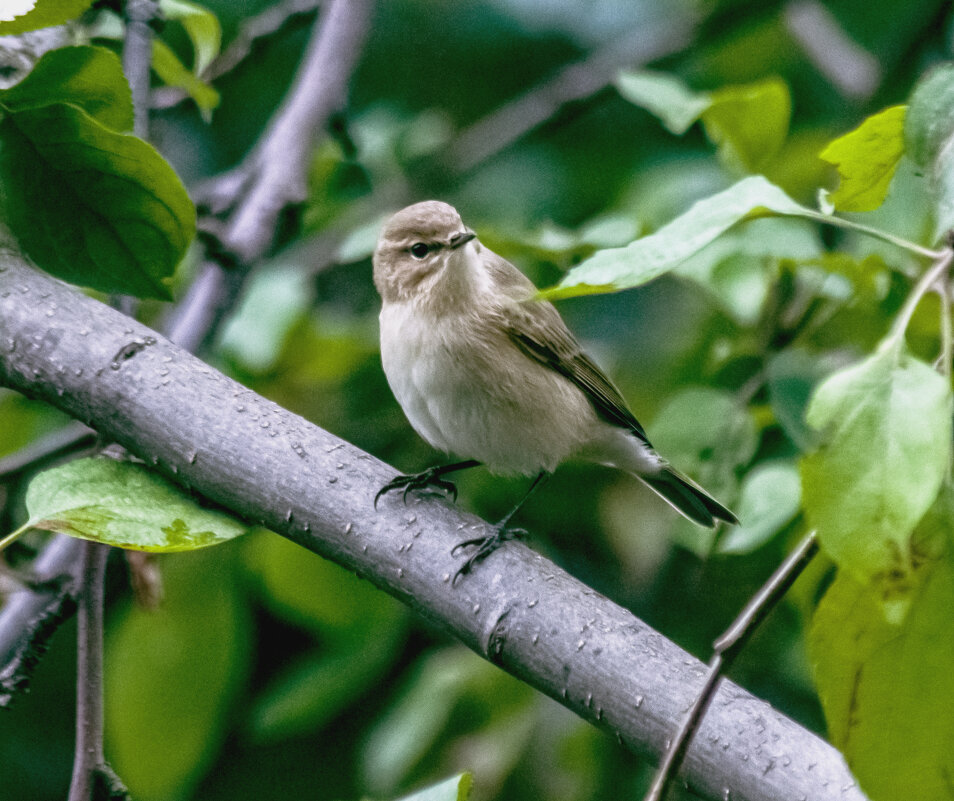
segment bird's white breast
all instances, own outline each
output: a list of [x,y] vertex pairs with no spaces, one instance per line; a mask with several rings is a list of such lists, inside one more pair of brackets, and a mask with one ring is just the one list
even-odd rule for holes
[[474,320],[465,313],[429,315],[411,302],[385,304],[381,314],[381,345],[383,368],[394,394],[415,430],[434,447],[465,458],[475,458],[496,472],[529,474],[552,469],[583,446],[597,420],[592,407],[581,391],[562,376],[526,356],[501,332],[475,331]]

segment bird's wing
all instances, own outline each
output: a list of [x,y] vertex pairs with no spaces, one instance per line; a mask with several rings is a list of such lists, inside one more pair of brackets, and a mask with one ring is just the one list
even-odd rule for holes
[[629,429],[651,448],[645,431],[629,409],[624,399],[610,380],[584,352],[552,304],[544,301],[526,300],[507,304],[502,310],[508,336],[528,356],[563,375],[583,391],[601,416],[610,423]]

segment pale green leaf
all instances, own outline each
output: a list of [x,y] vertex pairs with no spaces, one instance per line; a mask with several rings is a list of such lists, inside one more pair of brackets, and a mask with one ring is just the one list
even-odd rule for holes
[[557,286],[540,293],[546,300],[616,291],[641,285],[675,268],[733,226],[745,220],[765,216],[791,216],[817,219],[823,215],[795,202],[781,189],[760,176],[751,176],[740,181],[724,191],[699,201],[686,212],[652,234],[636,240],[625,247],[601,250],[569,272]]
[[854,130],[832,141],[820,154],[821,159],[836,166],[840,177],[839,188],[824,195],[836,210],[850,212],[861,212],[874,210],[882,204],[904,151],[904,123],[907,107],[900,105],[890,107],[868,118]]
[[755,83],[721,88],[711,94],[712,105],[702,114],[702,121],[708,137],[716,145],[722,161],[742,171],[753,172],[761,167],[778,152],[787,137],[791,113],[791,99],[787,85],[778,78],[769,78]]
[[718,148],[720,159],[744,171],[753,171],[778,152],[787,135],[791,113],[791,101],[787,85],[779,79],[771,78],[744,85],[727,86],[711,92],[694,92],[675,76],[647,71],[621,72],[616,78],[616,87],[625,98],[655,114],[672,133],[682,135],[696,120],[701,120],[710,139]]
[[25,78],[10,88],[0,91],[0,106],[12,112],[59,103],[66,103],[80,108],[102,125],[118,132],[130,131],[133,125],[133,109],[130,90],[117,55],[106,48],[89,46],[77,46],[57,49],[44,54]]
[[93,456],[39,473],[30,484],[25,498],[31,527],[70,535],[128,549],[148,551],[183,551],[211,546],[239,536],[249,530],[245,524],[220,511],[204,508],[156,473],[141,465]]
[[907,355],[898,343],[891,339],[873,356],[828,378],[816,391],[807,411],[807,422],[825,437],[822,447],[802,460],[803,506],[811,524],[817,528],[823,549],[844,569],[860,581],[903,581],[917,560],[910,546],[910,534],[936,498],[946,472],[951,452],[951,392],[949,384],[929,366]]
[[152,45],[152,68],[166,85],[183,89],[195,102],[203,114],[203,118],[208,122],[210,118],[210,112],[220,103],[220,97],[218,91],[198,77],[182,63],[171,49],[162,40],[154,39]]
[[193,46],[195,56],[193,71],[196,76],[201,76],[219,53],[221,45],[221,27],[216,15],[202,5],[184,0],[160,0],[160,9],[165,19],[178,21],[182,24]]
[[911,97],[904,127],[904,136],[907,152],[917,165],[927,171],[934,194],[935,216],[935,237],[939,238],[954,225],[954,63],[946,62],[928,73],[918,84]]
[[930,567],[930,574],[914,594],[909,610],[900,625],[887,621],[883,613],[880,595],[875,588],[861,584],[841,570],[815,613],[809,637],[809,652],[832,743],[841,750],[863,790],[870,798],[885,801],[954,798],[950,777],[954,772],[954,717],[946,712],[954,707],[954,629],[951,625],[951,611],[954,607],[954,571],[948,559]]
[[36,0],[32,2],[20,0],[0,10],[0,36],[16,35],[43,28],[62,24],[78,17],[92,5],[93,0]]
[[404,797],[399,801],[468,801],[472,785],[472,775],[468,773],[464,773],[428,787]]
[[75,106],[57,103],[7,114],[0,124],[0,175],[7,191],[8,221],[21,246],[40,267],[64,280],[108,292],[118,292],[143,297],[170,298],[166,282],[187,250],[195,231],[195,209],[179,178],[152,146],[133,136],[112,132]]
[[765,544],[795,517],[800,507],[801,488],[797,466],[789,460],[764,461],[747,473],[741,484],[740,498],[734,510],[741,524],[729,528],[718,542],[718,551],[725,553],[749,553]]
[[678,78],[672,75],[650,71],[623,71],[617,75],[615,82],[616,87],[622,96],[632,103],[649,111],[656,116],[671,133],[678,135],[685,133],[711,105],[710,93],[692,91]]

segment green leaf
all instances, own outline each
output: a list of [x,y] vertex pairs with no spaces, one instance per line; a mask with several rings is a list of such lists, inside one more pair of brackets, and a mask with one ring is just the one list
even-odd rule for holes
[[950,776],[954,774],[954,717],[946,713],[954,707],[954,629],[951,625],[951,611],[954,607],[954,573],[949,558],[933,567],[915,594],[902,626],[886,621],[876,589],[859,583],[842,570],[827,592],[814,615],[809,637],[809,651],[832,742],[841,750],[865,794],[879,801],[906,801],[910,799],[952,799]]
[[182,24],[193,46],[195,56],[193,71],[196,76],[201,76],[219,53],[221,45],[221,27],[216,15],[200,4],[181,0],[160,0],[160,10],[165,19],[178,21]]
[[687,87],[681,80],[672,75],[650,71],[623,71],[617,75],[615,82],[616,88],[626,100],[654,114],[670,132],[676,135],[682,135],[693,125],[712,104],[711,96],[704,92],[695,92]]
[[951,452],[951,386],[929,366],[907,355],[900,343],[889,339],[875,355],[828,378],[816,391],[807,411],[807,422],[826,436],[822,448],[802,460],[803,506],[811,524],[818,529],[821,545],[837,564],[860,581],[904,582],[917,560],[910,546],[910,535],[936,497],[947,470]]
[[453,647],[429,654],[418,664],[415,674],[401,691],[396,704],[379,716],[365,741],[361,757],[364,780],[371,791],[380,795],[391,795],[430,751],[454,739],[449,731],[457,706],[466,704],[467,729],[472,742],[489,733],[491,740],[474,749],[488,755],[488,764],[499,764],[494,746],[500,744],[505,752],[498,757],[515,764],[526,746],[531,718],[528,707],[533,704],[533,694],[526,685],[494,668],[465,649]]
[[26,502],[32,528],[65,533],[74,536],[128,549],[158,552],[192,550],[220,543],[246,533],[247,526],[225,513],[202,507],[160,476],[141,465],[98,457],[77,460],[43,472],[32,480],[27,491]]
[[148,611],[128,604],[107,629],[105,656],[105,718],[107,749],[111,761],[137,801],[160,801],[189,798],[225,742],[234,705],[245,682],[255,650],[250,647],[251,622],[228,549],[220,549],[215,552],[162,557],[164,600],[160,608]]
[[904,151],[904,124],[907,106],[900,105],[890,107],[868,118],[856,129],[832,141],[820,154],[821,159],[836,166],[840,177],[839,187],[831,192],[825,192],[825,196],[836,210],[848,212],[862,212],[874,210],[882,204]]
[[220,99],[218,91],[202,80],[182,63],[171,49],[162,41],[154,39],[152,45],[152,68],[163,82],[169,86],[180,88],[186,91],[203,113],[203,117],[208,123],[211,110],[218,106]]
[[742,481],[740,497],[735,510],[741,524],[730,528],[718,542],[718,552],[744,554],[755,550],[766,543],[795,517],[800,507],[801,491],[798,469],[793,462],[786,460],[775,460],[761,463],[751,470]]
[[694,92],[673,76],[652,72],[622,72],[616,79],[617,88],[625,98],[657,115],[672,133],[681,135],[697,120],[701,120],[709,138],[718,148],[720,158],[731,165],[749,172],[754,171],[777,153],[786,138],[791,114],[791,100],[787,85],[779,79],[771,78],[744,85],[729,86],[710,92]]
[[256,698],[250,711],[249,728],[253,741],[258,744],[275,742],[323,729],[378,685],[399,654],[407,626],[372,625],[368,628],[366,636],[346,647],[327,649],[306,656],[287,666]]
[[428,787],[404,797],[399,801],[468,801],[472,785],[472,775],[468,773],[463,773],[434,785]]
[[102,125],[119,132],[130,131],[133,125],[133,109],[130,90],[119,59],[112,51],[101,47],[77,46],[62,48],[45,53],[25,78],[15,85],[0,92],[0,106],[12,112],[59,103],[65,103],[78,107]]
[[78,17],[92,5],[93,0],[36,0],[32,2],[24,0],[11,8],[0,10],[0,36],[16,35],[42,28],[61,24]]
[[407,634],[407,610],[402,604],[346,570],[270,532],[263,532],[250,541],[244,553],[249,571],[260,580],[265,603],[280,617],[317,635],[322,648],[287,667],[252,705],[249,726],[255,742],[271,742],[323,727],[367,692],[399,655]]
[[938,238],[954,226],[954,146],[954,63],[948,62],[937,67],[919,82],[911,97],[904,127],[904,138],[907,151],[916,164],[927,171],[933,188],[935,205],[935,237]]
[[781,189],[760,176],[751,176],[740,181],[722,192],[697,202],[688,211],[650,235],[637,239],[626,247],[601,250],[569,272],[557,286],[540,292],[541,296],[549,300],[599,293],[612,292],[644,284],[675,268],[733,226],[745,220],[766,216],[794,216],[817,220],[824,216],[795,202]]
[[[678,470],[692,477],[723,502],[729,503],[737,491],[736,474],[738,469],[750,461],[758,445],[758,435],[753,417],[735,394],[711,387],[688,387],[673,395],[660,410],[647,429],[652,442]],[[669,535],[672,540],[702,557],[711,551],[715,533],[713,529],[705,529],[677,516],[671,516],[672,524]]]
[[309,552],[279,536],[270,533],[249,543],[249,564],[260,580],[265,602],[278,616],[319,635],[324,642],[351,643],[366,636],[368,621],[384,619],[391,628],[403,629],[405,608],[399,602],[340,566]]
[[77,107],[57,103],[7,114],[0,124],[0,175],[5,186],[10,227],[27,254],[42,268],[64,280],[103,291],[166,299],[171,296],[165,281],[171,276],[195,233],[195,210],[175,172],[150,145],[135,137],[110,131]]
[[768,293],[778,274],[779,264],[783,259],[803,262],[822,256],[822,249],[815,229],[803,221],[784,219],[759,219],[726,232],[675,268],[675,273],[698,283],[714,296],[729,315],[742,325],[753,325],[761,313]]

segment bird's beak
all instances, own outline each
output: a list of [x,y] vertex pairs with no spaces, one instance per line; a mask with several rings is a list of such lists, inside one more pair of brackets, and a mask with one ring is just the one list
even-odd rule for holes
[[453,234],[449,241],[449,246],[452,250],[462,246],[467,243],[476,238],[476,234],[472,231],[467,230]]

